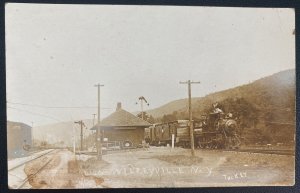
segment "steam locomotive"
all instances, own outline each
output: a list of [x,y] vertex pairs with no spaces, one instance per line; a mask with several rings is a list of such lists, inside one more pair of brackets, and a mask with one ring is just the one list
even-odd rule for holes
[[[193,131],[195,146],[197,148],[220,149],[238,149],[241,143],[239,135],[239,130],[237,122],[232,116],[225,116],[221,113],[211,113],[207,115],[202,115],[200,120],[195,120],[192,122],[193,126]],[[152,145],[158,146],[170,144],[171,146],[172,140],[172,135],[174,135],[175,142],[175,146],[187,148],[191,146],[190,137],[190,131],[189,120],[179,120],[170,122],[155,124],[145,129],[145,141]]]

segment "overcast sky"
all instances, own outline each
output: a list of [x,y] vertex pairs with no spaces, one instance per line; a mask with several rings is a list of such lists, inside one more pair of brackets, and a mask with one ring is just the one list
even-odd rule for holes
[[[6,56],[8,116],[8,120],[19,121],[29,124],[40,125],[63,121],[92,118],[92,114],[97,112],[96,108],[67,109],[63,108],[57,109],[37,107],[33,105],[53,107],[97,106],[97,91],[93,84],[99,83],[106,85],[101,90],[101,118],[105,117],[114,111],[117,102],[121,102],[124,109],[132,112],[140,110],[140,106],[135,104],[140,96],[144,96],[150,103],[149,108],[156,108],[173,100],[187,97],[187,85],[179,85],[179,81],[191,80],[201,81],[201,85],[193,85],[192,96],[197,97],[205,95],[212,92],[234,87],[286,69],[295,68],[295,37],[292,33],[295,27],[294,9],[248,8],[183,7],[173,6],[139,6],[83,5],[10,4],[6,5]],[[15,104],[11,103],[29,104],[34,106]]]

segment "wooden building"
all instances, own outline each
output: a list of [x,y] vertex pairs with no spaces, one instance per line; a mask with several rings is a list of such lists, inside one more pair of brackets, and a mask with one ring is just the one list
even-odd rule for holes
[[[126,147],[136,147],[141,144],[144,139],[145,132],[145,128],[150,126],[151,124],[136,116],[123,109],[120,102],[117,105],[116,111],[104,119],[100,122],[100,128],[101,130],[103,143],[108,142],[115,143],[123,148]],[[91,130],[96,130],[99,126],[99,125],[95,125]]]
[[7,152],[8,158],[13,158],[27,156],[29,148],[32,146],[32,134],[31,127],[23,123],[8,121],[7,122]]

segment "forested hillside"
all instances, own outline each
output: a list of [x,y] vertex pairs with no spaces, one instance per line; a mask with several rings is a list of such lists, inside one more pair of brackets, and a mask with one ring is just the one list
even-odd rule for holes
[[[249,84],[210,94],[204,97],[198,98],[193,98],[192,104],[193,108],[193,119],[198,119],[200,115],[209,113],[211,111],[213,102],[218,102],[225,113],[232,112],[239,121],[241,130],[249,143],[260,142],[270,143],[273,142],[290,142],[294,139],[295,127],[295,95],[296,91],[295,78],[295,69],[280,72],[253,82]],[[181,100],[173,101],[159,108],[148,111],[148,114],[153,116],[156,122],[166,122],[178,119],[188,119],[187,103],[187,99],[183,99]]]

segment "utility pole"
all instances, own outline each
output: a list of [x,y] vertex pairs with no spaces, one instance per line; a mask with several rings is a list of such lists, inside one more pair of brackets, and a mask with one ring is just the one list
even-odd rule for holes
[[34,143],[33,130],[33,126],[34,122],[30,122],[32,123],[31,134],[31,147],[34,147]]
[[75,126],[73,126],[73,148],[74,156],[74,160],[76,160],[76,137]]
[[189,96],[188,102],[189,118],[190,137],[191,143],[191,152],[192,156],[195,156],[194,143],[194,135],[193,130],[194,132],[193,125],[192,115],[191,98],[191,84],[200,84],[200,82],[193,82],[189,80],[185,82],[180,82],[180,84],[188,84],[188,98]]
[[141,104],[141,116],[143,117],[141,117],[144,121],[144,114],[143,111],[144,113],[143,108],[143,102],[145,102],[149,107],[149,104],[145,98],[145,97],[142,96],[138,98],[140,100]]
[[93,116],[93,126],[96,124],[94,123],[96,114],[92,114]]
[[97,125],[96,136],[97,142],[96,140],[97,154],[97,159],[102,160],[102,148],[101,139],[100,122],[100,87],[105,86],[98,83],[98,84],[94,86],[98,88],[98,120]]
[[[95,125],[95,118],[96,114],[95,113],[91,115],[93,115],[93,128]],[[97,131],[92,131],[93,134],[97,133],[95,132]],[[95,140],[97,140],[97,136],[95,136]]]
[[83,151],[83,126],[85,126],[85,125],[82,120],[79,121],[73,122],[79,124],[80,126],[81,131],[80,136],[81,137],[80,140],[80,151]]

